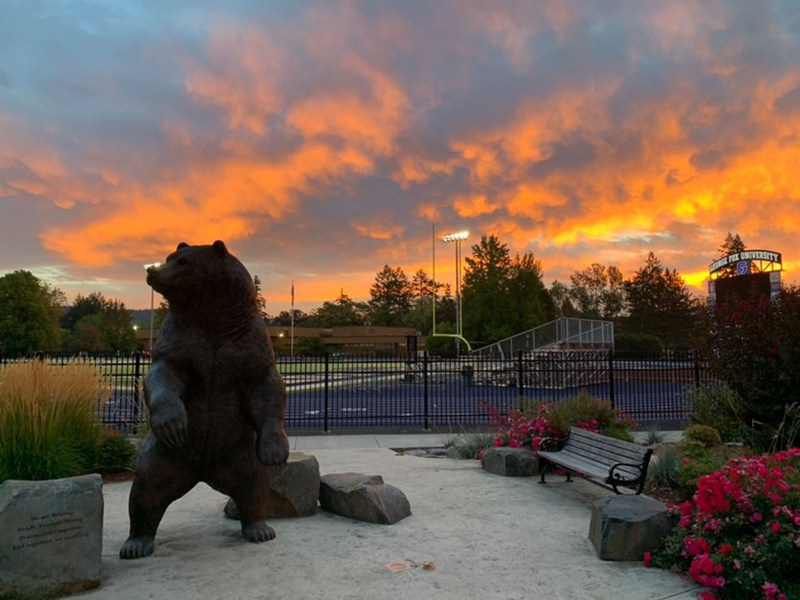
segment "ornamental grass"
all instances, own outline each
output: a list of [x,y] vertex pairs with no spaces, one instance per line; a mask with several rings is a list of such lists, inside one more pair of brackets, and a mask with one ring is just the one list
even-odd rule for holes
[[40,360],[0,366],[0,482],[10,479],[40,480],[67,477],[87,472],[92,468],[102,431],[95,419],[95,409],[98,403],[108,399],[110,390],[99,371],[92,365],[74,362],[63,365],[52,365]]

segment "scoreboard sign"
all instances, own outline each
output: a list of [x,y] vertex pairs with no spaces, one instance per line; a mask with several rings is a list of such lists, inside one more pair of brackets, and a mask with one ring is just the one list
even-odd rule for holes
[[[739,264],[743,262],[747,263],[748,267],[753,261],[766,262],[778,265],[778,270],[781,270],[782,262],[782,258],[780,253],[766,250],[752,250],[733,253],[721,258],[710,265],[709,270],[712,275],[726,267],[735,264],[737,265],[737,274],[739,271]],[[770,271],[777,269],[769,269]]]
[[710,303],[714,304],[718,301],[726,301],[734,296],[743,299],[747,297],[769,297],[774,298],[780,293],[780,273],[782,269],[782,258],[780,253],[768,250],[750,250],[732,253],[713,262],[709,267],[710,277],[708,284]]

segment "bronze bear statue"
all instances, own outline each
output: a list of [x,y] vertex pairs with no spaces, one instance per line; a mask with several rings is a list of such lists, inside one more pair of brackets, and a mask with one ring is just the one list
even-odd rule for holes
[[289,455],[289,442],[284,428],[285,406],[285,385],[279,373],[266,326],[258,310],[255,287],[247,270],[228,250],[221,240],[208,245],[179,244],[163,265],[147,268],[147,283],[167,299],[169,311],[159,331],[151,367],[145,381],[145,396],[151,427],[139,451],[129,501],[130,534],[120,551],[120,558],[139,558],[153,554],[156,531],[168,506],[202,481],[233,499],[239,511],[243,538],[256,543],[273,539],[276,533],[266,522],[266,501],[270,483],[268,466],[285,464]]

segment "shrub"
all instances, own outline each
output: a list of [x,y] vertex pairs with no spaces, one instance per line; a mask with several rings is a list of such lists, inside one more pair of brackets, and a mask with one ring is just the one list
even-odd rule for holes
[[512,411],[506,416],[501,414],[487,402],[483,406],[490,411],[491,420],[498,430],[493,445],[519,447],[530,445],[536,451],[544,438],[564,438],[570,427],[574,426],[627,441],[634,441],[630,432],[635,426],[635,422],[624,414],[611,407],[610,403],[584,393],[560,402],[541,402],[522,398],[518,403],[522,407]]
[[621,354],[628,353],[640,355],[645,354],[661,355],[664,350],[664,344],[658,336],[649,334],[627,333],[617,333],[614,337],[614,346],[615,352]]
[[697,442],[708,448],[711,448],[722,444],[722,440],[718,431],[712,427],[704,425],[691,425],[684,430],[684,439],[688,442]]
[[723,442],[742,441],[747,438],[747,428],[742,419],[743,410],[741,398],[727,386],[704,386],[687,391],[685,398],[691,424],[710,426],[716,428]]
[[800,401],[800,333],[800,288],[788,286],[775,300],[753,297],[719,304],[706,312],[704,334],[698,337],[700,348],[713,373],[741,398],[740,420],[752,429],[745,440],[761,452],[767,449],[777,440],[780,447],[789,447],[790,441],[774,435],[784,415],[785,407]]
[[101,473],[116,473],[132,469],[134,460],[137,453],[137,447],[121,433],[107,430],[98,445],[96,454],[95,463],[96,470]]
[[678,487],[688,496],[695,492],[699,478],[718,470],[727,462],[728,458],[725,448],[719,446],[710,448],[700,441],[686,441],[679,446],[682,454],[681,468],[679,475]]
[[730,461],[720,469],[700,478],[692,499],[681,504],[678,525],[662,542],[649,560],[652,566],[685,572],[695,581],[711,590],[700,595],[703,599],[737,600],[747,598],[762,598],[770,600],[800,598],[800,582],[796,575],[796,567],[800,553],[800,449],[794,448],[769,456],[736,458]]
[[3,366],[0,370],[0,482],[9,479],[49,479],[71,476],[85,472],[92,467],[101,429],[94,420],[94,411],[98,401],[107,398],[108,392],[101,376],[92,365],[76,363],[61,366],[53,365],[38,360]]

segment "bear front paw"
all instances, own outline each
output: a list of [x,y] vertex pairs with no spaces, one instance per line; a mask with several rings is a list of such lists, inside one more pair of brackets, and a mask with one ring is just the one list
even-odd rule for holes
[[290,451],[290,446],[288,437],[284,431],[264,433],[257,439],[257,456],[260,462],[266,466],[278,466],[283,465],[287,462]]
[[188,419],[185,411],[181,405],[182,410],[178,411],[162,412],[155,413],[151,415],[151,427],[156,437],[168,446],[172,448],[177,448],[181,446],[185,443],[188,429]]

